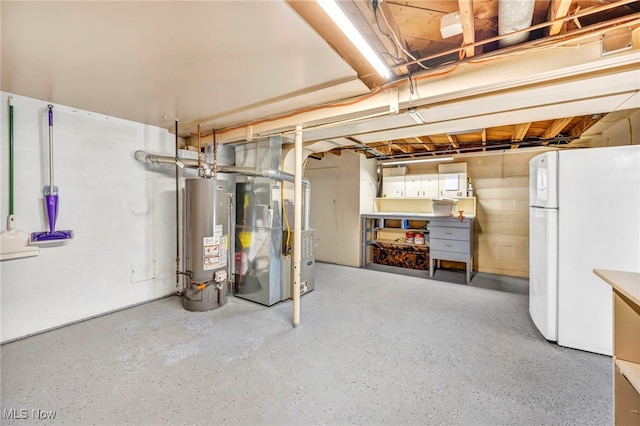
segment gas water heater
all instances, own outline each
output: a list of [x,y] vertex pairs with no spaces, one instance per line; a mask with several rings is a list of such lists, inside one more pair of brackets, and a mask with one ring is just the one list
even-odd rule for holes
[[183,307],[190,311],[206,311],[215,309],[224,305],[227,301],[227,288],[230,282],[229,257],[229,210],[228,181],[206,178],[191,178],[185,180],[185,191],[184,264],[186,272],[185,290],[183,294]]

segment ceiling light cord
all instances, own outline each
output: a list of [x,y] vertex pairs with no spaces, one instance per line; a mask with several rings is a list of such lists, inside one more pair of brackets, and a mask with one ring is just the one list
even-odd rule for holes
[[[413,61],[418,60],[408,51],[407,51],[399,41],[397,36],[390,25],[383,10],[381,10],[381,14],[383,19],[393,38],[393,39],[390,38],[391,41],[396,43],[394,44],[401,49],[403,53],[409,57]],[[383,35],[386,35],[380,28],[377,17],[376,12],[378,2],[374,0],[376,4],[374,8],[374,16],[376,20],[376,24],[378,24],[378,27]],[[420,62],[417,62],[417,65],[426,70],[430,69],[424,65]]]
[[375,22],[379,31],[383,36],[387,37],[394,47],[395,55],[392,57],[399,62],[404,61],[398,57],[398,47],[391,36],[382,29],[379,22],[377,13],[378,9],[378,4],[379,4],[378,0],[372,0],[372,6],[374,17]]

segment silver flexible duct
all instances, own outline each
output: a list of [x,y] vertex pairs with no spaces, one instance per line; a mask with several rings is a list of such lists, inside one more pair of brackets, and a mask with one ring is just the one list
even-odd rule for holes
[[[535,0],[498,0],[498,32],[501,36],[531,27],[534,10]],[[499,40],[499,47],[505,47],[510,46],[527,41],[529,36],[529,32],[524,32],[505,37]]]

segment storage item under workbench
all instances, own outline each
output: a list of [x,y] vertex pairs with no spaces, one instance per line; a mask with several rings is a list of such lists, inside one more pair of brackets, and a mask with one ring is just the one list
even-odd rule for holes
[[378,242],[373,244],[373,262],[378,264],[401,267],[413,269],[424,270],[428,269],[429,259],[429,251],[428,246],[422,245],[411,244],[382,243]]

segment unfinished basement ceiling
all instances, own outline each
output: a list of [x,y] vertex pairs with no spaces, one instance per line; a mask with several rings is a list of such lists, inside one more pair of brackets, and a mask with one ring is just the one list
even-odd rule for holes
[[[147,2],[36,2],[4,1],[0,3],[2,24],[2,90],[171,129],[176,117],[180,123],[180,136],[189,137],[201,123],[205,143],[211,143],[214,128],[223,144],[290,130],[296,124],[303,124],[305,142],[331,141],[321,145],[335,153],[348,148],[376,157],[407,156],[571,143],[611,111],[632,111],[639,107],[638,41],[631,47],[636,56],[600,72],[599,63],[591,68],[606,76],[594,76],[594,96],[574,90],[581,76],[567,82],[551,78],[545,86],[542,81],[551,70],[538,69],[538,63],[570,69],[576,65],[552,49],[549,57],[543,50],[559,46],[579,47],[591,62],[614,62],[627,48],[614,47],[613,61],[599,56],[601,37],[638,38],[640,1],[536,0],[525,40],[512,46],[499,46],[499,0],[419,0],[379,2],[375,14],[372,1],[340,1],[341,6],[380,53],[395,75],[383,82],[312,0],[267,1]],[[456,12],[460,15],[462,34],[442,38],[440,22],[444,16]],[[530,66],[534,79],[516,75],[508,63],[535,52]],[[415,106],[428,123],[420,126],[406,114],[409,106]],[[566,82],[568,96],[557,96],[554,86]],[[396,90],[396,111],[390,111],[389,99]],[[598,43],[597,48],[582,48],[589,43]],[[632,80],[624,84],[617,82],[623,77]]]
[[[344,11],[375,48],[392,71],[396,80],[412,80],[427,76],[453,74],[459,65],[486,62],[498,57],[543,47],[575,45],[606,36],[629,37],[622,45],[614,47],[623,50],[630,43],[632,30],[637,29],[640,21],[640,2],[604,0],[591,1],[573,0],[455,0],[449,1],[427,0],[348,1],[340,2]],[[547,109],[547,114],[519,114],[517,120],[491,125],[492,119],[482,120],[474,127],[470,124],[457,129],[453,123],[442,131],[436,127],[408,122],[403,130],[390,126],[386,132],[379,129],[369,133],[352,135],[342,146],[333,149],[334,154],[346,149],[362,152],[371,157],[413,157],[425,154],[444,154],[547,145],[567,145],[579,139],[581,135],[613,109],[621,105],[636,106],[638,84],[632,84],[627,93],[637,92],[634,99],[622,97],[603,101],[599,109],[576,103],[560,112]],[[288,1],[357,71],[360,78],[373,89],[384,85],[384,81],[331,24],[315,2]],[[526,25],[515,28],[507,20],[509,15],[525,9],[531,5],[531,13]],[[460,34],[447,37],[445,22],[454,13],[460,24]],[[520,31],[522,40],[509,43],[509,36],[500,36],[501,25]],[[418,109],[427,123],[434,119],[423,109]],[[562,102],[547,92],[547,103]],[[474,108],[471,102],[460,106],[460,110]],[[534,121],[522,121],[536,116],[545,118]],[[420,96],[416,95],[416,106],[421,106]]]
[[367,93],[368,89],[357,77],[356,73],[285,2],[273,1],[120,2],[1,1],[2,90],[117,117],[173,129],[175,118],[186,128],[192,129],[195,122],[207,121],[211,127],[249,121],[303,107]]

